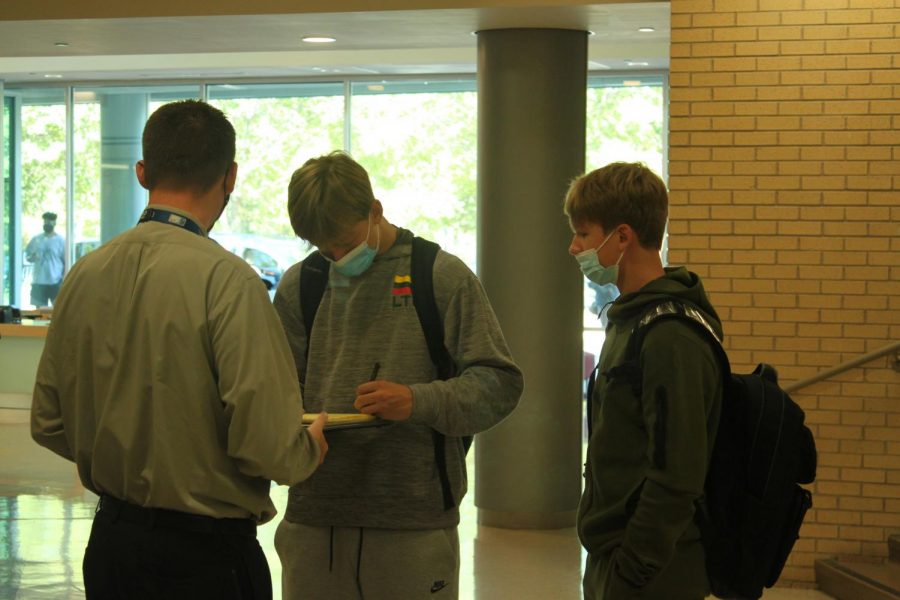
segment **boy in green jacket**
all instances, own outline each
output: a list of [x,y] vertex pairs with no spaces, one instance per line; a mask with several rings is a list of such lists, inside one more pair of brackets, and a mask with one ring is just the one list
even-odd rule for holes
[[688,325],[675,319],[662,322],[649,331],[640,349],[640,391],[629,381],[610,376],[610,369],[622,364],[630,333],[647,309],[667,298],[679,298],[699,307],[710,325],[721,335],[721,325],[697,275],[682,268],[664,268],[660,256],[668,209],[667,189],[660,178],[640,163],[613,163],[574,180],[567,194],[564,207],[574,234],[569,251],[576,258],[585,276],[597,284],[615,284],[622,294],[606,308],[608,323],[595,386],[591,398],[592,425],[585,471],[585,485],[579,509],[577,526],[581,542],[588,552],[583,583],[585,600],[628,600],[632,599],[701,600],[709,593],[704,551],[694,519],[695,501],[701,498],[722,402],[722,373],[710,344]]

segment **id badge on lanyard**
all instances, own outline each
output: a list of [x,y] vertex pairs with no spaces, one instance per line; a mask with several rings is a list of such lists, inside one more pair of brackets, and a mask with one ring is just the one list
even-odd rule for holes
[[183,216],[164,209],[152,208],[146,208],[143,212],[139,220],[138,224],[150,221],[154,221],[179,227],[185,229],[205,238],[204,232],[197,223]]

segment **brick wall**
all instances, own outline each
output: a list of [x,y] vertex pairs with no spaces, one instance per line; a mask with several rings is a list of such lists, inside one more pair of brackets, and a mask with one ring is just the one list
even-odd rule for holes
[[[728,351],[736,369],[745,371],[764,360],[778,366],[783,382],[795,381],[900,339],[900,0],[672,0],[670,139],[670,264],[687,264],[702,276],[725,322]],[[780,585],[813,585],[815,559],[834,555],[884,558],[887,534],[900,532],[900,374],[890,368],[891,357],[884,357],[795,394],[816,434],[820,463],[817,483],[812,486],[815,503]]]

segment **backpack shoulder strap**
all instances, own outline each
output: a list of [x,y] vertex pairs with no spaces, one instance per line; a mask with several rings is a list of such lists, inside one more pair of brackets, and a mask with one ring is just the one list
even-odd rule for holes
[[330,265],[327,261],[319,252],[315,251],[304,259],[301,264],[299,292],[301,313],[306,334],[306,355],[307,359],[312,328],[319,305],[324,295],[327,284]]
[[[412,241],[411,262],[411,284],[413,301],[426,341],[431,359],[437,368],[439,378],[445,380],[455,376],[456,367],[444,343],[443,323],[437,307],[433,282],[433,269],[437,254],[440,248],[438,244],[419,237],[414,237]],[[446,455],[446,436],[432,429],[435,460],[438,466],[438,474],[440,481],[444,507],[447,511],[457,505],[453,495],[448,471]],[[467,453],[472,441],[472,436],[461,437],[464,449]]]
[[603,373],[608,379],[623,378],[631,383],[637,395],[641,393],[641,382],[640,353],[644,340],[654,325],[669,320],[676,319],[688,325],[709,341],[723,370],[723,377],[727,380],[731,373],[729,360],[718,335],[702,311],[695,304],[676,298],[668,298],[652,306],[644,312],[633,329],[627,344],[623,363]]
[[440,247],[437,243],[415,236],[412,241],[411,264],[411,283],[413,302],[424,333],[431,360],[437,366],[439,379],[447,379],[455,375],[455,367],[444,343],[443,323],[439,313],[434,292],[433,277],[433,267]]
[[679,299],[669,298],[653,306],[645,312],[639,320],[629,341],[635,343],[639,349],[648,331],[651,324],[674,318],[696,324],[703,330],[705,336],[711,337],[715,343],[721,345],[721,339],[700,309],[692,303]]

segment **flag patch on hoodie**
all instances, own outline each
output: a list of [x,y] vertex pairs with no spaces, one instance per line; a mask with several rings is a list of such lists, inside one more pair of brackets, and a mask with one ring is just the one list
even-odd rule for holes
[[395,275],[393,286],[392,295],[397,296],[412,296],[411,281],[411,275]]
[[394,308],[400,308],[408,306],[412,298],[411,275],[395,275],[392,290],[392,303]]

